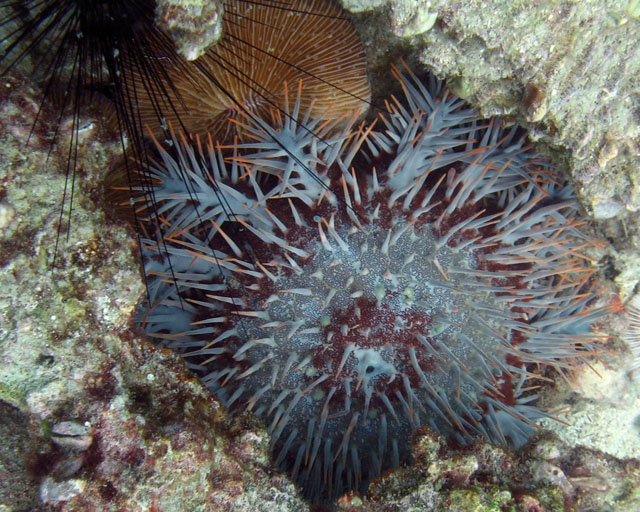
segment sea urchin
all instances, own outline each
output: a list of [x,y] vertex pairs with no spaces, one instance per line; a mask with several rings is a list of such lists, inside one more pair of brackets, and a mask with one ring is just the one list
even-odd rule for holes
[[370,88],[367,75],[365,54],[355,30],[341,8],[332,1],[322,0],[270,1],[256,2],[224,1],[224,31],[220,40],[195,61],[189,63],[168,59],[163,70],[173,87],[144,86],[149,80],[139,71],[127,75],[134,78],[135,91],[141,91],[137,98],[137,109],[143,124],[148,124],[158,136],[163,132],[157,122],[159,100],[165,123],[181,126],[190,133],[213,134],[218,138],[233,135],[225,133],[234,126],[226,120],[240,109],[261,116],[282,104],[282,81],[296,82],[304,79],[306,86],[301,103],[315,114],[335,118],[353,110],[364,114],[370,99]]
[[407,97],[404,105],[394,99],[381,119],[384,133],[365,126],[352,133],[341,124],[310,117],[310,111],[287,99],[288,116],[275,114],[272,120],[246,119],[244,129],[255,141],[230,148],[175,139],[172,150],[159,149],[161,157],[151,170],[157,211],[168,229],[163,238],[145,242],[150,301],[143,314],[147,334],[177,351],[228,409],[252,411],[268,425],[275,464],[288,470],[307,496],[316,501],[331,499],[350,489],[365,490],[370,479],[410,458],[409,437],[418,427],[427,426],[462,444],[480,436],[500,444],[522,445],[544,412],[533,405],[535,389],[545,367],[569,373],[576,359],[596,351],[589,325],[606,310],[590,307],[593,269],[582,249],[599,245],[581,231],[574,193],[525,148],[515,129],[504,132],[496,122],[483,120],[434,80],[426,87],[410,72],[396,74]]

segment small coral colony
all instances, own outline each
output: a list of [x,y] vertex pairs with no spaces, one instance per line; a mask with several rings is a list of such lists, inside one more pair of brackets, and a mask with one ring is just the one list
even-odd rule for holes
[[[436,79],[420,80],[405,64],[392,69],[402,95],[388,98],[363,121],[371,101],[364,52],[350,23],[331,1],[306,0],[294,2],[225,3],[223,38],[196,61],[188,62],[175,55],[149,64],[131,49],[116,60],[120,89],[114,96],[129,142],[122,163],[109,173],[110,198],[134,209],[127,214],[139,233],[147,290],[137,317],[156,344],[174,349],[229,411],[250,411],[263,421],[269,433],[274,464],[286,470],[313,501],[328,501],[350,490],[366,491],[367,483],[386,470],[410,461],[410,434],[424,426],[463,446],[479,438],[516,447],[525,443],[546,411],[535,406],[536,390],[552,371],[569,378],[577,361],[599,350],[590,327],[607,309],[594,307],[592,255],[602,244],[585,233],[572,188],[529,149],[519,128],[504,129],[498,121],[482,119]],[[144,43],[156,49],[158,34]]]

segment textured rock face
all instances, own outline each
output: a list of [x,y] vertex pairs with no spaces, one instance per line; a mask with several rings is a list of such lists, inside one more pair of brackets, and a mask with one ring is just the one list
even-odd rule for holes
[[416,462],[414,466],[385,474],[371,485],[369,501],[362,506],[358,496],[344,496],[337,507],[342,512],[355,512],[364,508],[371,512],[398,512],[406,510],[425,512],[446,510],[454,512],[500,512],[504,510],[558,512],[577,510],[636,510],[640,504],[638,488],[640,465],[637,460],[621,461],[597,451],[579,447],[573,448],[551,437],[542,435],[537,438],[522,452],[514,454],[494,446],[478,443],[472,448],[461,452],[448,449],[439,438],[421,430],[414,438],[412,448]]
[[215,0],[158,0],[156,7],[156,23],[159,27],[164,29],[170,34],[178,52],[190,61],[195,60],[206,52],[207,48],[217,43],[222,35],[222,14],[224,10],[222,2]]

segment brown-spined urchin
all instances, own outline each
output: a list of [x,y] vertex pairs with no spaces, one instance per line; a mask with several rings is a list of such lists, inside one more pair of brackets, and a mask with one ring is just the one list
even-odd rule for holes
[[129,73],[128,77],[135,77],[136,90],[142,91],[137,99],[137,107],[143,123],[150,125],[156,134],[161,133],[157,112],[160,103],[166,123],[203,136],[211,134],[218,140],[232,126],[228,121],[240,109],[263,115],[283,104],[282,85],[284,81],[294,83],[304,79],[305,91],[301,101],[304,109],[311,109],[312,114],[334,119],[354,111],[365,112],[371,98],[364,51],[355,30],[342,9],[330,0],[300,0],[280,2],[225,2],[222,38],[193,63],[168,61],[164,71],[172,88],[149,84],[139,72]]
[[[583,250],[600,244],[582,231],[574,191],[526,149],[516,129],[504,130],[494,121],[484,121],[433,79],[427,86],[410,73],[397,74],[406,96],[405,104],[394,101],[381,119],[385,132],[364,126],[353,133],[317,118],[294,100],[284,117],[246,119],[244,129],[254,140],[228,148],[176,139],[151,168],[156,209],[166,228],[165,236],[145,242],[150,295],[143,317],[147,333],[163,345],[175,349],[228,409],[253,411],[268,426],[275,465],[286,468],[311,500],[329,500],[350,489],[364,491],[370,479],[409,459],[409,437],[418,427],[427,426],[462,444],[482,436],[494,442],[518,446],[526,441],[543,412],[532,403],[546,367],[570,374],[576,360],[597,351],[589,326],[607,310],[591,307],[594,266]],[[368,161],[353,159],[366,143]]]

